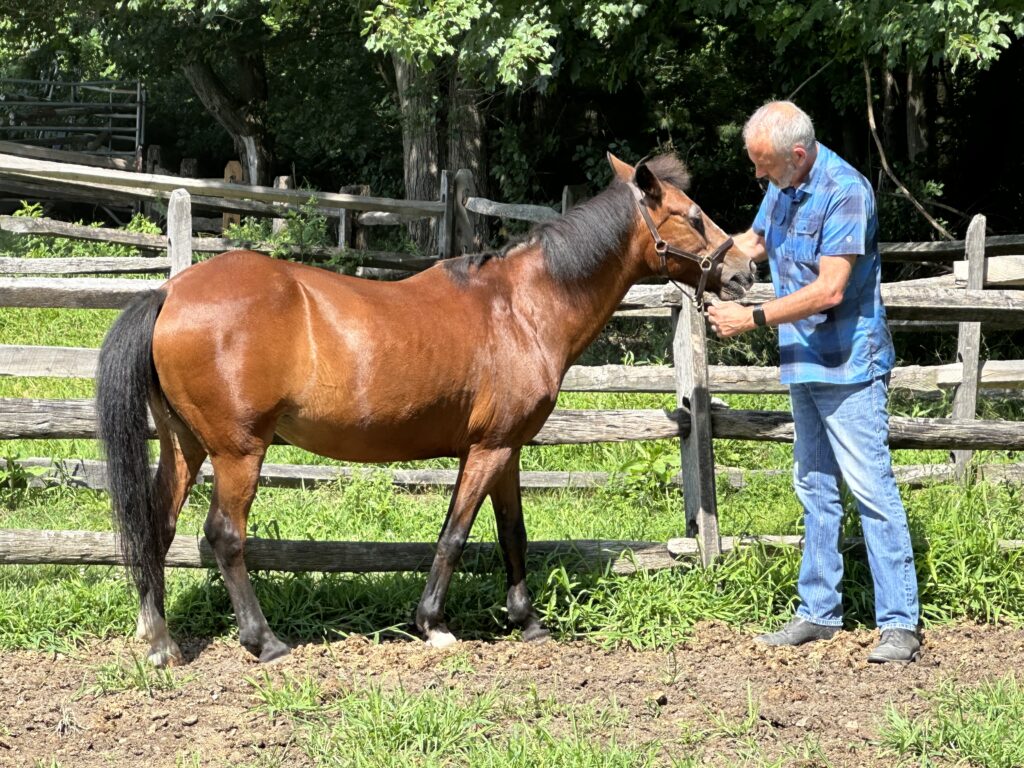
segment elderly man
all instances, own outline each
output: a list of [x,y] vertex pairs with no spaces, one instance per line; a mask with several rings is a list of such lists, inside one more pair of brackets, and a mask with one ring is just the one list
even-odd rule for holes
[[751,229],[734,239],[756,261],[769,260],[776,299],[751,308],[733,302],[721,303],[707,310],[712,330],[725,338],[765,325],[779,326],[782,382],[790,387],[795,432],[794,487],[805,513],[804,549],[797,588],[800,600],[796,615],[779,631],[756,638],[766,645],[796,645],[830,638],[842,627],[842,560],[839,543],[843,512],[839,480],[844,479],[857,502],[874,584],[876,621],[882,637],[867,659],[871,662],[909,662],[918,659],[920,644],[917,634],[919,611],[916,574],[906,515],[895,482],[888,443],[887,383],[895,356],[880,295],[880,261],[874,193],[865,177],[816,139],[811,119],[792,102],[771,102],[756,111],[745,126],[743,136],[757,178],[770,182]]

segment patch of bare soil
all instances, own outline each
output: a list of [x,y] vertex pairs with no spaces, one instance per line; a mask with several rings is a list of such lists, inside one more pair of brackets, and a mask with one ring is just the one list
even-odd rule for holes
[[[1024,630],[966,625],[927,632],[920,662],[910,665],[869,665],[864,661],[878,634],[867,631],[842,632],[833,640],[797,649],[766,649],[754,644],[751,636],[718,624],[701,625],[691,642],[673,652],[605,651],[586,643],[465,642],[441,652],[415,641],[374,644],[362,638],[300,646],[289,656],[263,668],[239,646],[228,642],[183,647],[190,663],[177,673],[182,682],[173,690],[100,692],[96,686],[98,668],[119,661],[130,666],[130,649],[142,650],[123,641],[103,641],[72,657],[34,652],[0,653],[0,766],[116,766],[172,767],[198,754],[204,767],[256,764],[262,757],[276,765],[306,766],[310,761],[295,744],[295,729],[287,717],[268,718],[246,676],[316,677],[325,691],[401,685],[408,692],[443,687],[472,692],[498,690],[501,696],[524,702],[530,697],[604,710],[616,701],[622,720],[614,735],[620,744],[661,740],[677,758],[694,753],[706,763],[728,765],[739,759],[745,738],[755,740],[763,758],[799,755],[809,739],[816,740],[830,766],[884,765],[875,746],[886,705],[890,702],[913,715],[927,711],[926,693],[950,677],[965,686],[1018,669],[1024,659]],[[757,719],[748,730],[722,726],[743,723],[753,711]]]

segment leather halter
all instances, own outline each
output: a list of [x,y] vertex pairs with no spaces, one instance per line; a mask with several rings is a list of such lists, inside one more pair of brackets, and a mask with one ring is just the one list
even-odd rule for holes
[[725,254],[733,245],[733,238],[729,237],[708,254],[702,255],[673,246],[661,237],[645,203],[645,194],[634,182],[627,182],[633,194],[635,202],[654,239],[655,249],[661,260],[663,276],[668,277],[667,255],[695,261],[701,269],[701,276],[694,294],[694,303],[698,310],[703,311],[704,307],[703,297],[708,277],[716,265],[724,259]]

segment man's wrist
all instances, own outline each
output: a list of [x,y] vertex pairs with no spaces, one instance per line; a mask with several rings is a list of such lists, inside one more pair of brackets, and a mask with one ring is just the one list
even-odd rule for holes
[[755,327],[763,327],[768,324],[764,313],[763,307],[760,303],[752,307],[752,320]]

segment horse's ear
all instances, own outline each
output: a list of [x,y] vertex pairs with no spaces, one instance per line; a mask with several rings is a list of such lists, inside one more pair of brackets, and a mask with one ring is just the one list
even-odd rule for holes
[[614,175],[621,181],[628,182],[632,180],[634,175],[634,171],[633,167],[618,158],[609,151],[606,155]]
[[632,180],[643,193],[646,199],[651,203],[660,203],[663,193],[662,185],[660,181],[649,168],[645,162],[641,162],[636,168]]

